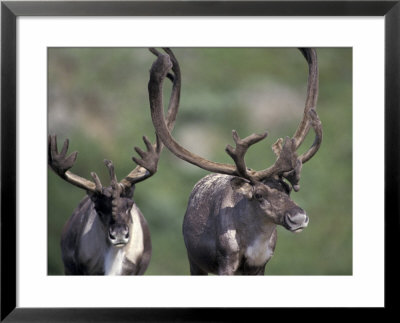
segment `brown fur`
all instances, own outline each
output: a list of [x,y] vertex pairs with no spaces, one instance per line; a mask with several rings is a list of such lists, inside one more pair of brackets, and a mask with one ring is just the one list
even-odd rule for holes
[[[262,275],[266,264],[274,253],[277,237],[276,226],[281,225],[290,230],[295,230],[307,224],[302,222],[297,223],[284,220],[289,216],[304,214],[300,219],[308,221],[303,211],[290,199],[286,184],[278,180],[270,180],[264,183],[251,184],[239,178],[226,175],[211,174],[200,180],[195,186],[190,197],[183,224],[183,234],[189,258],[191,273],[196,275],[210,273],[222,275],[253,274]],[[261,262],[254,265],[254,259],[250,259],[253,253],[248,254],[252,245],[258,241],[264,241],[261,249],[254,250]]]

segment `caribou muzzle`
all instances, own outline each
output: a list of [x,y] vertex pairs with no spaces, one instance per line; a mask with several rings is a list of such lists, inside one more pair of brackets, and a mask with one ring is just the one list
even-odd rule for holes
[[113,245],[117,247],[122,247],[124,246],[128,243],[129,239],[129,229],[127,225],[115,225],[109,228],[109,235],[108,237],[112,245]]
[[283,220],[283,226],[287,229],[292,232],[297,232],[295,233],[301,232],[304,228],[308,226],[309,220],[308,216],[307,216],[303,210],[299,208],[295,208],[285,213]]

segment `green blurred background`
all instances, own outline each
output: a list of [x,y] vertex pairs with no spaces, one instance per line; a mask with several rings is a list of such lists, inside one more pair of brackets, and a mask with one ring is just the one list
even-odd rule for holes
[[[224,150],[227,143],[232,144],[231,130],[236,129],[241,137],[269,130],[267,139],[253,146],[246,155],[247,165],[254,169],[263,169],[271,165],[275,159],[270,146],[279,138],[293,135],[303,113],[308,73],[307,65],[299,50],[292,48],[175,48],[174,52],[180,64],[183,78],[180,109],[173,135],[188,149],[213,161],[233,163]],[[144,147],[141,135],[146,135],[154,141],[155,137],[149,111],[147,85],[150,67],[155,58],[146,48],[49,48],[48,53],[48,132],[58,135],[59,148],[66,137],[70,139],[70,152],[79,151],[73,172],[89,179],[91,171],[95,171],[106,186],[110,181],[102,159],[111,159],[114,163],[119,181],[135,167],[130,157],[135,155],[134,146]],[[317,110],[323,124],[324,138],[319,153],[303,167],[300,192],[292,192],[292,199],[307,212],[310,218],[309,226],[300,234],[294,234],[278,226],[278,240],[275,253],[265,269],[267,275],[352,275],[352,50],[348,48],[319,48],[320,90]],[[136,186],[134,199],[149,223],[154,252],[146,275],[189,275],[189,269],[181,228],[189,194],[197,181],[208,172],[179,160],[164,148],[156,175]],[[48,175],[48,275],[64,275],[59,244],[62,227],[85,194],[83,190],[65,182],[49,170]],[[301,151],[307,149],[314,139],[311,131]],[[167,101],[172,86],[166,81],[164,95]]]

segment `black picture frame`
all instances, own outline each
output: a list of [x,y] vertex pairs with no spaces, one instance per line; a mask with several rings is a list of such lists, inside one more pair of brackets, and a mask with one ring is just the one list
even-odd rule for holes
[[83,322],[96,321],[101,322],[184,321],[237,321],[240,317],[238,311],[251,315],[254,319],[273,309],[183,308],[73,308],[17,308],[16,303],[17,296],[16,287],[16,195],[16,137],[17,133],[16,124],[16,39],[17,35],[16,20],[19,16],[382,16],[385,20],[385,182],[385,307],[377,310],[379,316],[396,306],[395,296],[391,292],[399,283],[395,260],[398,256],[398,244],[394,238],[399,235],[399,179],[399,134],[400,46],[400,1],[120,1],[84,1],[80,2],[34,1],[3,1],[1,5],[1,297],[1,322]]

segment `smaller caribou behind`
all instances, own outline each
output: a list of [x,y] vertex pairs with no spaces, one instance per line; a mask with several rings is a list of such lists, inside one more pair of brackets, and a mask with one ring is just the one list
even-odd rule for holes
[[[240,138],[236,131],[232,131],[235,147],[227,145],[226,151],[233,160],[235,165],[218,163],[210,161],[187,150],[177,143],[170,133],[164,119],[162,96],[163,81],[166,75],[162,66],[168,63],[168,56],[160,56],[152,67],[149,83],[150,104],[153,124],[159,137],[168,149],[178,157],[201,168],[214,173],[202,178],[195,186],[190,196],[183,222],[183,234],[190,265],[191,275],[205,275],[209,273],[221,275],[264,275],[265,266],[274,253],[277,237],[276,226],[280,225],[293,232],[299,232],[308,225],[309,219],[304,210],[298,206],[290,197],[291,189],[299,190],[300,171],[303,165],[315,155],[320,146],[322,138],[322,126],[316,111],[318,91],[318,68],[316,50],[307,48],[301,50],[309,66],[307,95],[303,117],[293,138],[279,139],[272,147],[277,158],[273,165],[258,172],[249,168],[245,164],[245,155],[250,146],[264,139],[268,133],[250,135],[245,138]],[[315,133],[315,140],[311,147],[299,156],[297,151],[312,127]]]
[[[48,164],[55,173],[68,182],[87,191],[87,195],[80,203],[63,228],[61,243],[62,258],[66,275],[142,275],[146,270],[150,261],[152,250],[150,234],[147,222],[133,199],[135,184],[148,178],[156,172],[159,159],[163,146],[158,137],[153,145],[145,135],[143,139],[147,150],[146,152],[135,146],[135,150],[141,158],[131,157],[138,166],[118,183],[113,164],[110,160],[105,160],[105,164],[108,169],[111,180],[110,186],[104,187],[96,173],[91,173],[94,182],[81,177],[73,173],[69,170],[74,164],[77,157],[77,151],[67,156],[69,142],[67,138],[60,152],[58,152],[56,135],[49,136],[48,149]],[[165,72],[173,83],[167,116],[168,130],[172,131],[178,110],[181,84],[179,65],[170,49],[165,49],[172,61]],[[153,54],[160,56],[160,52],[150,49]],[[168,72],[172,67],[172,73]]]

